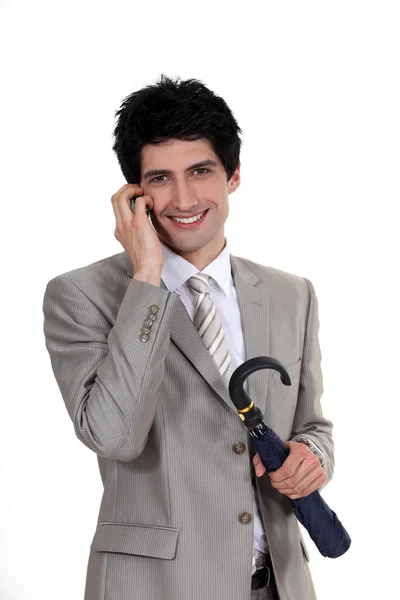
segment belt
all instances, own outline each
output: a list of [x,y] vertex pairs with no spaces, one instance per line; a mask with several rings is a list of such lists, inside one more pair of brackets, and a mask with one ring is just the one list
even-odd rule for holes
[[253,590],[258,589],[272,585],[275,581],[271,559],[268,553],[265,557],[265,562],[267,563],[260,568],[255,571],[255,572],[252,576],[251,589]]

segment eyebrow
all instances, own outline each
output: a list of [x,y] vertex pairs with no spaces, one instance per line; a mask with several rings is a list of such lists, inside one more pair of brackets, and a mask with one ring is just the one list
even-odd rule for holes
[[[156,175],[172,175],[172,170],[160,169],[162,170],[149,170],[144,173],[143,180],[146,180]],[[214,160],[206,160],[199,162],[190,166],[185,169],[185,172],[195,169],[207,166],[217,166],[217,162]]]

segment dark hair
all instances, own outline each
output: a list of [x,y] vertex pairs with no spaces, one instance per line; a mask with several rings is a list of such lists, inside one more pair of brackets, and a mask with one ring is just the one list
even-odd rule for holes
[[140,183],[141,150],[144,145],[160,143],[169,139],[194,140],[204,138],[208,140],[225,168],[228,181],[239,164],[241,141],[237,133],[242,133],[231,111],[223,99],[212,92],[200,80],[192,79],[181,81],[179,77],[175,81],[161,74],[161,80],[154,85],[148,86],[133,93],[124,99],[119,110],[115,112],[115,116],[119,117],[113,133],[115,138],[113,148],[124,176],[128,183]]

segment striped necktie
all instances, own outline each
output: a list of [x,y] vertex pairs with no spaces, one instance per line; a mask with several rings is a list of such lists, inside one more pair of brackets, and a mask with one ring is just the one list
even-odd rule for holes
[[[213,358],[221,375],[228,386],[233,370],[229,353],[221,321],[212,298],[209,284],[210,276],[203,273],[198,273],[187,280],[187,285],[193,295],[195,302],[193,321],[195,326],[203,340],[207,349]],[[256,571],[256,559],[253,545],[252,574]]]

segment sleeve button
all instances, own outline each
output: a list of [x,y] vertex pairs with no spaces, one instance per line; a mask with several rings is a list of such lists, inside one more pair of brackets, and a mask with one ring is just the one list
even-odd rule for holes
[[140,340],[143,342],[147,342],[149,338],[149,335],[145,334],[141,334],[140,336]]
[[149,309],[151,313],[157,313],[159,309],[158,305],[151,305]]

